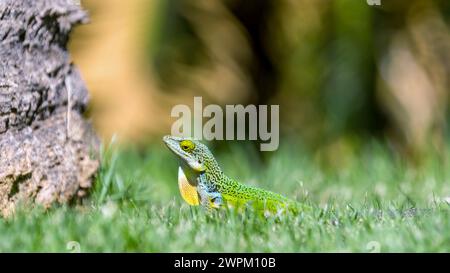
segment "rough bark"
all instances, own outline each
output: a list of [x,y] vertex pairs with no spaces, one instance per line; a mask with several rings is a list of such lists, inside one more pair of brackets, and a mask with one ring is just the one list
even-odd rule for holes
[[0,214],[7,215],[13,212],[18,203],[38,203],[47,207],[54,203],[64,203],[83,195],[91,187],[92,179],[99,166],[98,160],[91,156],[98,146],[98,141],[89,124],[82,116],[88,102],[88,93],[78,71],[71,63],[66,46],[72,26],[86,21],[87,15],[76,3],[69,0],[0,0]]

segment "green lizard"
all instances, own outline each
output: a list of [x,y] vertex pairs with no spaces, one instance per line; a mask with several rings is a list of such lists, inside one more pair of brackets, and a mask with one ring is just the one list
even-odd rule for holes
[[292,212],[298,212],[300,204],[281,195],[270,191],[242,184],[232,179],[225,175],[207,146],[193,139],[170,136],[169,135],[162,138],[169,149],[180,159],[180,163],[178,177],[179,190],[184,200],[190,205],[200,205],[209,210],[227,205],[234,207],[241,207],[249,204],[256,208],[265,212],[269,212],[276,213],[288,210]]

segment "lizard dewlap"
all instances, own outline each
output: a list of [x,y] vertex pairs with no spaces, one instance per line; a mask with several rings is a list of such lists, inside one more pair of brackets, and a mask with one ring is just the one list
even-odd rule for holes
[[197,190],[197,185],[191,184],[184,173],[181,167],[179,168],[178,179],[178,183],[180,192],[183,199],[190,205],[198,205],[201,203],[200,202]]
[[193,139],[170,136],[165,136],[163,140],[167,146],[178,158],[180,162],[178,181],[180,193],[184,200],[190,205],[200,205],[208,210],[221,207],[227,205],[238,207],[251,204],[255,208],[276,213],[281,210],[286,211],[297,212],[302,205],[279,194],[262,189],[245,185],[238,182],[230,178],[223,173],[217,162],[207,146]]

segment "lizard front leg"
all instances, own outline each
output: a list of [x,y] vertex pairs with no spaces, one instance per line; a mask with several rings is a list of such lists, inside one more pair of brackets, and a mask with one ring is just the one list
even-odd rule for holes
[[205,179],[205,178],[204,174],[203,174],[199,176],[198,187],[197,187],[201,205],[207,210],[210,211],[214,209],[220,208],[223,204],[223,199],[221,194],[210,186]]

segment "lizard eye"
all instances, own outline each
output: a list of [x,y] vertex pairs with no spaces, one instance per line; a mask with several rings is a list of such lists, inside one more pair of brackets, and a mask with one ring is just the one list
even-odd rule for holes
[[180,146],[182,150],[187,152],[191,151],[195,148],[195,144],[191,141],[187,140],[185,140],[180,143]]

